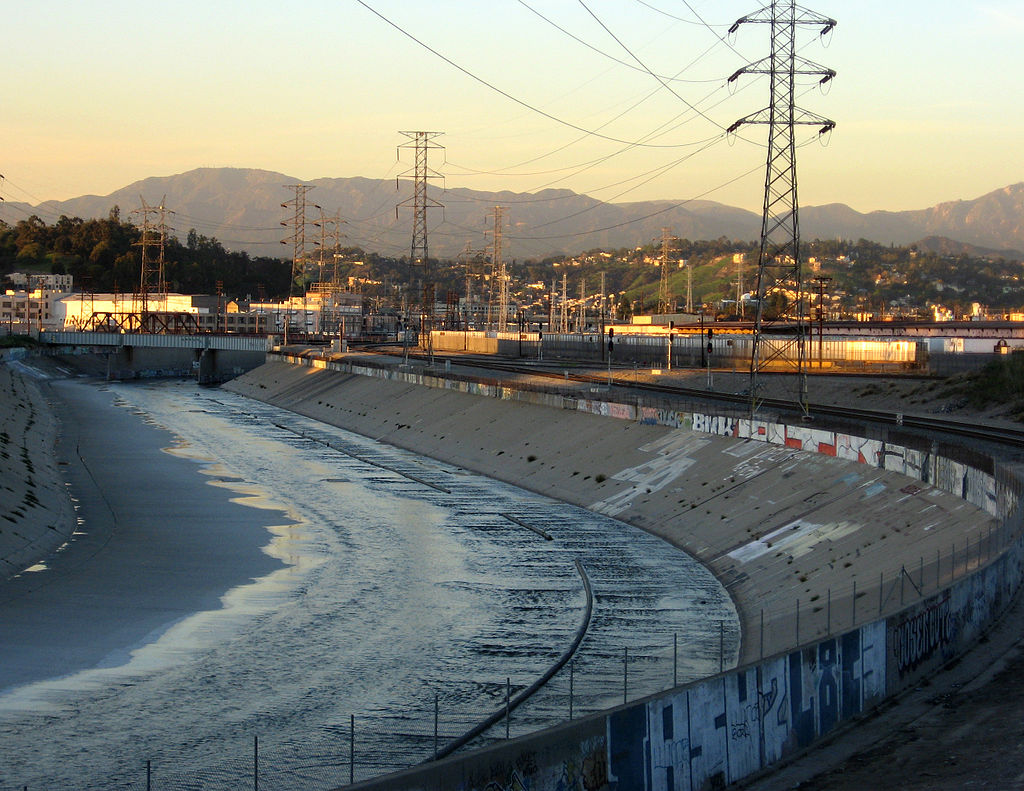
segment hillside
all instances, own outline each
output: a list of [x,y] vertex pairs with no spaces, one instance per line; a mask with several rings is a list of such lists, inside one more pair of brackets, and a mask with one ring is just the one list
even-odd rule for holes
[[[469,244],[474,250],[486,246],[492,207],[507,206],[506,248],[510,257],[525,259],[598,248],[634,247],[660,238],[663,226],[681,238],[752,240],[760,235],[760,217],[752,212],[709,201],[651,201],[610,204],[566,190],[545,190],[539,193],[490,192],[458,188],[430,193],[446,208],[429,212],[430,254],[437,257],[455,257]],[[293,195],[284,185],[299,183],[291,176],[266,170],[227,168],[201,168],[177,175],[144,179],[105,196],[92,195],[37,205],[0,203],[0,218],[12,223],[34,212],[50,223],[61,215],[102,218],[117,204],[124,215],[141,205],[141,198],[154,205],[162,200],[173,213],[172,225],[182,239],[190,228],[221,241],[227,249],[243,250],[254,255],[289,255],[281,240],[288,232],[280,226],[287,213],[281,205]],[[864,238],[881,243],[910,244],[926,237],[941,237],[966,245],[995,250],[1024,251],[1024,182],[969,200],[961,200],[915,211],[862,213],[842,204],[801,207],[801,226],[804,239]],[[389,256],[408,254],[411,231],[411,209],[394,210],[396,205],[412,195],[411,183],[357,178],[320,178],[306,183],[316,188],[308,194],[309,217],[316,218],[316,203],[329,214],[340,211],[348,244]]]

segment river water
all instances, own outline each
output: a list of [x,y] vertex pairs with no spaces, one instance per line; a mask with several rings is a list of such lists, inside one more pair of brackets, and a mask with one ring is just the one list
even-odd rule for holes
[[[362,779],[427,760],[434,749],[435,710],[440,746],[503,706],[507,687],[513,696],[540,676],[569,646],[584,616],[586,598],[575,560],[579,559],[593,585],[595,611],[574,661],[510,717],[512,737],[602,708],[639,697],[732,665],[739,644],[735,612],[719,582],[684,553],[628,525],[248,399],[184,382],[108,385],[116,405],[170,432],[177,440],[164,451],[195,461],[195,480],[231,490],[240,504],[275,514],[263,548],[279,568],[225,593],[221,606],[169,624],[138,645],[125,646],[120,660],[52,682],[36,682],[0,696],[1,788],[145,788],[145,762],[150,761],[154,788],[235,788],[252,773],[254,737],[258,737],[260,788],[325,789]],[[506,737],[504,721],[476,743]]]

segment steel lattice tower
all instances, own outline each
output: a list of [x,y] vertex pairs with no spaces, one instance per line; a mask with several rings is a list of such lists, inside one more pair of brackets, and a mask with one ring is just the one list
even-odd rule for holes
[[433,318],[434,306],[433,285],[429,277],[428,266],[429,260],[427,218],[428,209],[443,208],[442,204],[426,194],[429,178],[444,178],[428,166],[428,152],[432,149],[444,150],[442,146],[432,141],[443,132],[415,131],[400,131],[410,140],[398,146],[399,158],[403,149],[414,149],[414,167],[396,177],[396,186],[400,178],[413,175],[413,196],[396,205],[396,218],[399,208],[411,206],[413,210],[413,226],[410,256],[410,265],[413,270],[420,268],[422,286],[421,315],[424,325],[421,330],[429,333]]
[[144,317],[149,311],[149,301],[151,294],[162,301],[162,310],[166,310],[166,302],[167,288],[165,274],[165,252],[168,229],[166,220],[168,212],[164,204],[163,198],[158,206],[151,206],[140,196],[142,207],[130,213],[141,217],[140,240],[136,244],[141,247],[141,266],[139,288],[136,297],[136,310]]
[[504,213],[507,207],[495,206],[492,212],[492,241],[489,247],[491,255],[492,269],[492,285],[495,278],[498,282],[498,307],[497,332],[507,332],[507,326],[509,302],[508,275],[503,248]]
[[[281,204],[281,208],[292,208],[292,215],[288,220],[280,222],[282,226],[292,229],[292,233],[280,242],[284,244],[291,243],[293,248],[291,279],[289,287],[288,297],[293,296],[294,289],[297,282],[305,280],[306,272],[306,227],[308,223],[306,217],[306,193],[315,188],[314,186],[299,184],[292,184],[285,187],[294,191],[294,198]],[[305,285],[303,281],[302,293],[305,293]]]
[[[730,29],[731,34],[743,23],[764,23],[770,26],[771,56],[740,69],[728,79],[733,83],[741,74],[767,74],[770,79],[770,99],[767,107],[734,123],[728,131],[733,132],[745,124],[763,124],[769,127],[761,236],[755,285],[755,325],[750,370],[750,408],[752,417],[761,402],[759,372],[782,365],[788,370],[795,370],[799,387],[798,402],[806,415],[807,310],[803,289],[798,212],[795,128],[800,125],[821,126],[819,134],[825,134],[835,127],[835,122],[795,106],[797,77],[815,76],[822,85],[835,77],[835,71],[803,59],[796,54],[797,29],[804,26],[821,27],[820,35],[825,35],[835,27],[836,21],[799,7],[791,0],[774,1],[753,14],[740,18]],[[776,321],[786,321],[788,333],[768,339],[764,334],[766,327]]]

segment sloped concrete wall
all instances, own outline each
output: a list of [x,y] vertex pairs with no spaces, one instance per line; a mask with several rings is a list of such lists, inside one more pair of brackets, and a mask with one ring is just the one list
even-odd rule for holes
[[[371,377],[433,390],[414,392],[425,420],[445,390],[617,419],[626,428],[669,427],[817,453],[905,476],[956,495],[999,520],[999,528],[989,541],[965,548],[959,580],[938,588],[935,594],[885,618],[879,618],[709,678],[547,731],[357,786],[363,789],[459,789],[465,791],[588,789],[702,789],[720,787],[765,770],[808,747],[971,647],[1021,586],[1023,550],[1017,497],[1022,484],[1012,470],[986,471],[934,452],[837,431],[619,403],[518,390],[500,385],[450,380],[418,372],[296,359],[288,363],[336,369],[341,377]],[[276,404],[308,405],[315,399],[321,412],[334,407],[327,394],[336,383],[284,379],[267,386],[258,372],[231,386],[239,392],[260,398],[259,387],[274,389]],[[439,433],[436,448],[444,449],[445,434]],[[449,431],[442,416],[435,431]],[[422,419],[403,412],[402,420]]]

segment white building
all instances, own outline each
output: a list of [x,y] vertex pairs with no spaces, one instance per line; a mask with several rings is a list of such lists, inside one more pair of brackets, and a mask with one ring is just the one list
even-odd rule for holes
[[64,323],[61,299],[67,293],[62,290],[53,290],[45,288],[38,288],[31,291],[23,291],[7,290],[0,300],[0,331],[10,334],[27,334],[31,331],[62,328]]

